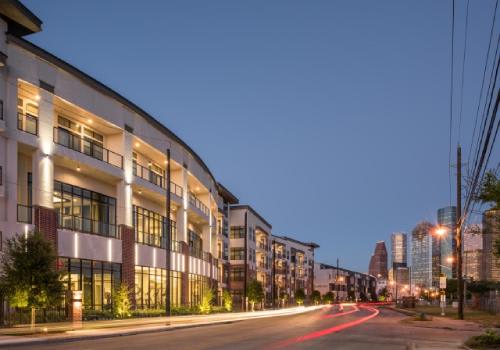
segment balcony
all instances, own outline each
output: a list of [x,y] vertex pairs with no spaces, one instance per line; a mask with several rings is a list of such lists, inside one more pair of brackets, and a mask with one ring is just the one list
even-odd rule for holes
[[[156,173],[152,171],[148,168],[134,162],[133,170],[133,174],[138,177],[147,181],[161,188],[166,189],[166,180],[163,176]],[[170,184],[170,192],[180,198],[183,198],[183,191],[182,187],[178,185],[171,181]]]
[[200,201],[194,194],[195,193],[190,192],[189,195],[189,204],[194,207],[198,209],[200,211],[206,216],[208,217],[210,214],[210,212],[207,206]]
[[93,234],[101,236],[115,238],[120,239],[121,235],[116,225],[95,220],[71,215],[64,215],[57,213],[58,228],[62,229],[66,229],[79,232]]
[[17,222],[32,224],[33,220],[32,221],[33,214],[32,216],[33,211],[31,206],[21,205],[23,204],[18,204],[17,207]]
[[38,117],[29,114],[25,114],[18,112],[17,117],[17,124],[18,130],[34,135],[38,135]]
[[72,133],[62,128],[54,128],[54,143],[72,150],[86,155],[93,158],[104,162],[119,168],[123,170],[123,156],[117,153],[107,149],[101,144],[91,140]]

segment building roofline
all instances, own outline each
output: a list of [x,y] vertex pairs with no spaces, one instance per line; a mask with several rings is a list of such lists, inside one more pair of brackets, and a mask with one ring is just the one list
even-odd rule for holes
[[265,219],[254,209],[249,205],[238,204],[236,205],[231,205],[231,210],[245,210],[245,209],[250,211],[256,216],[264,223],[270,228],[272,229],[272,225]]
[[310,248],[316,249],[320,247],[320,245],[316,243],[312,242],[306,242],[300,241],[296,239],[286,236],[273,235],[275,236],[275,237],[290,241],[307,246],[312,247]]
[[41,31],[43,22],[32,12],[19,1],[17,0],[1,0],[0,14],[7,22],[9,26],[7,30],[11,33],[21,36],[27,35]]
[[224,186],[219,182],[217,182],[218,190],[219,194],[230,204],[234,204],[234,205],[239,203],[239,199],[231,192]]
[[[344,272],[360,274],[360,275],[367,276],[371,277],[376,278],[376,277],[370,274],[356,271],[340,267],[339,266],[338,270],[344,271]],[[329,269],[337,269],[337,268],[338,267],[334,266],[324,263],[318,262],[315,263],[318,264],[321,266],[323,266]]]
[[121,103],[139,115],[146,119],[152,126],[156,127],[168,137],[172,139],[186,149],[210,176],[217,187],[217,181],[206,164],[196,152],[172,131],[140,107],[122,95],[74,66],[32,43],[15,35],[9,34],[7,40],[16,44],[26,50],[73,75],[84,83],[95,89],[101,93]]

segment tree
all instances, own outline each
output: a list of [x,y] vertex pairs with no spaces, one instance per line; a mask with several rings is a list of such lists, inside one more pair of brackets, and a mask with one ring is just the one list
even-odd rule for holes
[[312,293],[311,298],[315,305],[318,305],[320,303],[321,299],[321,295],[319,291],[318,290],[314,290]]
[[282,304],[284,308],[286,303],[289,299],[289,294],[283,291],[280,294],[280,299],[282,303]]
[[385,288],[381,289],[378,295],[379,302],[380,301],[385,301],[387,298],[389,293],[388,292],[387,287],[383,287]]
[[7,241],[7,249],[1,261],[3,274],[0,280],[0,287],[7,300],[11,306],[19,308],[31,308],[31,324],[34,328],[36,309],[44,309],[50,306],[58,305],[62,301],[63,291],[63,283],[61,282],[60,275],[56,268],[57,257],[54,250],[52,243],[45,239],[41,233],[36,231],[26,235],[17,235]]
[[130,296],[129,298],[131,292],[127,284],[123,283],[117,288],[116,288],[113,294],[113,311],[116,316],[122,318],[126,316],[130,316],[129,310],[131,305],[130,300]]
[[331,304],[334,300],[334,294],[331,290],[323,295],[323,302],[327,304]]
[[478,200],[483,203],[489,203],[493,204],[492,210],[500,210],[500,180],[497,175],[495,171],[489,170],[485,175],[481,185],[479,194],[477,197]]
[[206,289],[203,294],[201,302],[199,306],[199,309],[202,314],[208,314],[212,312],[213,304],[215,296],[214,290],[210,289]]
[[264,297],[264,293],[263,289],[262,284],[260,281],[254,279],[254,280],[250,281],[247,287],[247,294],[248,300],[251,305],[251,311],[254,311],[255,302],[256,303],[260,302]]
[[225,307],[226,311],[231,312],[232,310],[233,304],[233,300],[231,295],[229,291],[228,290],[224,290],[223,295],[223,299],[224,309]]
[[301,288],[299,288],[295,293],[295,300],[298,305],[302,305],[304,303],[305,299],[305,293],[303,289]]

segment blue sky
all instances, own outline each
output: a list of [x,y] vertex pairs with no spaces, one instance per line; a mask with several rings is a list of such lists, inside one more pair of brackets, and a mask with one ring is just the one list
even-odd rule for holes
[[[410,232],[419,220],[436,221],[436,209],[450,203],[448,171],[451,1],[227,1],[106,1],[23,0],[25,4],[44,21],[44,30],[28,39],[81,69],[126,96],[162,121],[197,151],[220,181],[238,196],[241,202],[250,204],[273,224],[273,232],[319,243],[318,260],[334,264],[337,256],[345,267],[366,271],[376,240],[387,240],[394,231]],[[461,131],[458,136],[459,94],[466,1],[457,0],[456,33],[456,89],[453,146],[459,139],[468,155],[494,4],[493,0],[471,1]]]

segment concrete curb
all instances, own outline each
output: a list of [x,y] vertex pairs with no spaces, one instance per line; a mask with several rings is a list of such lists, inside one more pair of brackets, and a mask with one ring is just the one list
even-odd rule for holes
[[250,317],[244,319],[240,318],[220,320],[212,320],[204,322],[189,324],[184,324],[168,326],[155,326],[143,329],[118,331],[113,333],[101,334],[96,334],[68,336],[55,336],[52,338],[24,338],[24,336],[20,336],[17,338],[12,338],[3,342],[0,339],[0,349],[18,347],[34,344],[45,344],[68,343],[85,340],[91,340],[111,338],[155,333],[172,331],[184,329],[204,327],[214,325],[230,324],[250,320],[255,320],[261,318],[266,318],[288,316],[301,314],[318,310],[320,308],[312,308],[300,312],[279,314],[263,315],[255,317]]

